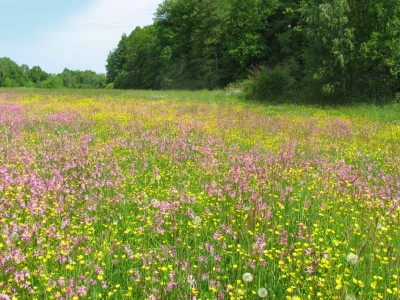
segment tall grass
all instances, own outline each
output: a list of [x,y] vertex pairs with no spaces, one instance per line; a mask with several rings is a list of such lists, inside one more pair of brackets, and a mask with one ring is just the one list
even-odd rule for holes
[[307,106],[269,106],[246,102],[224,92],[64,91],[2,90],[0,94],[0,293],[0,298],[29,299],[371,299],[397,299],[400,295],[400,187],[400,125],[396,116],[397,107],[358,107],[322,108]]

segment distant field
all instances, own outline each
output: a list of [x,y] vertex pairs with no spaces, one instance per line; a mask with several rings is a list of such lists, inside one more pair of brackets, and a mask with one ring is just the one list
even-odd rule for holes
[[240,95],[229,95],[225,92],[93,91],[0,89],[0,299],[211,299],[400,299],[400,104],[384,107],[367,106],[324,108],[306,106],[261,104],[245,102]]

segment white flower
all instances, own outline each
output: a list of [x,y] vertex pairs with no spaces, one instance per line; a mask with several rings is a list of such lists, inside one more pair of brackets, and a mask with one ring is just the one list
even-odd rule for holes
[[199,216],[195,216],[193,220],[195,226],[199,226],[201,223],[201,218]]
[[250,273],[244,273],[242,277],[243,281],[248,282],[254,281],[253,280],[253,275]]
[[350,264],[354,265],[358,263],[359,259],[359,257],[355,254],[351,253],[347,256],[347,260]]
[[383,229],[383,225],[379,222],[378,221],[376,228],[378,230],[379,230]]
[[345,300],[356,300],[356,297],[354,295],[350,294],[348,295],[346,295]]
[[260,288],[257,293],[259,297],[264,298],[268,296],[268,292],[266,288]]

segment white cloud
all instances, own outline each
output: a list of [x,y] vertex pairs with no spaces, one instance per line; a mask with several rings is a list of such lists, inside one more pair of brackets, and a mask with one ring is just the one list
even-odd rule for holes
[[49,31],[45,43],[42,43],[32,50],[36,55],[37,64],[42,66],[46,71],[56,73],[60,72],[66,67],[70,69],[90,69],[99,72],[105,72],[106,59],[109,52],[116,47],[119,40],[123,33],[129,33],[137,26],[144,26],[152,23],[153,16],[161,0],[95,0],[86,10],[61,23],[58,27]]

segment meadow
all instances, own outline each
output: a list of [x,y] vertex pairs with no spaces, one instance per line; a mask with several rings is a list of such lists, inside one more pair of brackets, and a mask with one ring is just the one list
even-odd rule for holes
[[0,299],[203,299],[346,299],[400,299],[400,104],[384,107],[366,106],[329,108],[249,103],[225,92],[156,92],[0,90]]

